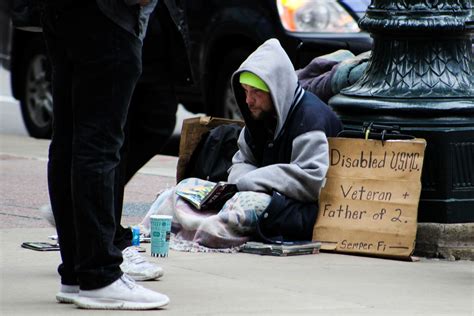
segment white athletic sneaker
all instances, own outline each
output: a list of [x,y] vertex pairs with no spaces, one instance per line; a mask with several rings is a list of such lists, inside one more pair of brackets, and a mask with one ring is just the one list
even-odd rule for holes
[[161,277],[164,273],[162,268],[155,264],[146,261],[139,253],[136,247],[130,246],[122,251],[123,257],[123,262],[120,266],[121,270],[132,278],[137,281],[153,280]]
[[127,310],[144,310],[160,308],[168,304],[170,300],[167,296],[145,288],[135,283],[136,282],[124,273],[121,277],[111,284],[105,287],[98,289],[85,291],[81,289],[78,295],[74,300],[74,304],[80,308],[89,309]]
[[56,295],[56,300],[60,303],[64,303],[71,304],[78,295],[79,291],[79,286],[77,285],[65,285],[61,284],[60,290]]

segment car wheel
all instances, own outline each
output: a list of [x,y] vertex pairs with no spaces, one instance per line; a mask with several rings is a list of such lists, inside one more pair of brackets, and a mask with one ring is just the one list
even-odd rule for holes
[[44,45],[38,41],[34,41],[25,49],[26,53],[23,58],[22,81],[22,86],[20,98],[20,103],[22,115],[26,128],[30,136],[37,138],[42,138],[46,139],[51,137],[52,127],[52,98],[51,81],[48,72],[49,63],[44,50]]
[[223,64],[218,68],[216,77],[215,88],[212,90],[215,91],[215,100],[211,115],[233,119],[242,119],[241,113],[235,100],[231,85],[231,77],[233,73],[249,55],[252,50],[242,48],[234,50],[223,58]]

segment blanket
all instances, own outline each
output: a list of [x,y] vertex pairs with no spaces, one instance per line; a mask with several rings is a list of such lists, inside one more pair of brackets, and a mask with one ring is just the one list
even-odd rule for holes
[[142,234],[149,235],[150,231],[150,216],[157,214],[173,216],[171,232],[170,249],[193,252],[237,252],[243,244],[251,239],[256,230],[258,216],[266,209],[270,202],[271,196],[267,194],[258,192],[239,192],[226,202],[220,210],[198,210],[176,194],[176,190],[194,186],[213,185],[215,183],[195,178],[189,178],[183,180],[174,187],[165,190],[160,193],[139,225]]
[[339,50],[332,53],[314,58],[310,63],[303,68],[296,71],[299,82],[303,88],[315,94],[323,101],[327,104],[331,97],[337,94],[344,88],[353,84],[361,77],[367,66],[370,55],[370,51],[354,56],[354,54],[347,50]]

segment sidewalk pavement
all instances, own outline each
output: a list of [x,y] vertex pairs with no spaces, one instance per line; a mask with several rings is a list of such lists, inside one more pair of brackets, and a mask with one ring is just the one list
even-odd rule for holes
[[[169,315],[394,315],[474,315],[474,261],[448,261],[422,258],[418,263],[329,253],[291,257],[270,257],[239,253],[231,254],[187,253],[171,251],[168,258],[147,258],[163,266],[165,273],[164,278],[154,282],[143,282],[145,286],[168,295],[172,302],[163,310],[154,312]],[[0,315],[100,315],[112,312],[79,310],[72,305],[57,304],[54,297],[59,285],[59,278],[55,270],[60,261],[58,252],[38,252],[21,248],[20,244],[25,241],[48,241],[47,236],[56,233],[41,216],[37,208],[48,203],[46,180],[46,159],[48,142],[24,137],[0,135]],[[177,159],[169,156],[157,156],[144,167],[128,185],[126,191],[123,223],[127,225],[137,223],[146,211],[158,191],[174,184],[174,175]],[[138,314],[150,312],[120,312],[120,314]],[[145,244],[147,251],[146,257],[149,253],[149,244]]]

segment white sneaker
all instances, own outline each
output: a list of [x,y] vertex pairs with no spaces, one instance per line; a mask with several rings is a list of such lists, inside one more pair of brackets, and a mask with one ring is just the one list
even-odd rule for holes
[[170,300],[167,296],[145,288],[135,283],[135,281],[125,274],[111,284],[105,287],[98,289],[85,291],[81,289],[78,295],[74,300],[74,304],[81,308],[88,309],[128,310],[143,310],[160,308],[168,304]]
[[56,295],[56,300],[60,303],[64,303],[71,304],[78,295],[79,291],[79,286],[77,285],[65,285],[61,284],[60,290]]
[[153,280],[161,277],[164,273],[162,268],[155,264],[146,261],[139,253],[136,247],[130,246],[123,250],[123,262],[120,266],[121,270],[132,278],[137,281]]

